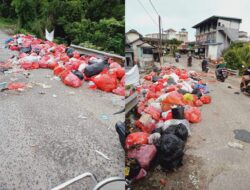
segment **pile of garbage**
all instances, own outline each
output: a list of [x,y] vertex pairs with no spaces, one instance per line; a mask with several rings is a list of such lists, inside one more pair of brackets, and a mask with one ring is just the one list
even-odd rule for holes
[[[63,83],[68,86],[76,88],[80,87],[83,83],[83,81],[88,81],[89,87],[91,89],[99,89],[103,91],[110,92],[123,96],[125,95],[125,91],[124,87],[125,81],[125,69],[121,67],[121,65],[111,59],[107,57],[103,59],[98,58],[94,56],[87,56],[81,55],[74,49],[70,47],[66,47],[65,45],[59,45],[50,41],[46,41],[37,38],[31,35],[18,34],[8,39],[5,43],[8,48],[14,51],[18,51],[19,53],[17,59],[13,58],[7,62],[17,65],[20,65],[21,68],[25,70],[42,69],[49,69],[53,70],[54,75],[60,78]],[[9,65],[1,63],[1,70],[6,71]]]
[[145,177],[148,170],[154,166],[160,166],[165,171],[173,170],[181,166],[184,153],[185,144],[188,138],[191,134],[191,124],[201,122],[201,112],[199,108],[205,104],[211,104],[211,96],[208,95],[209,91],[207,85],[203,82],[198,73],[181,69],[171,66],[165,66],[158,73],[152,72],[144,77],[144,82],[136,88],[139,104],[138,102],[136,113],[132,115],[138,115],[136,118],[126,122],[127,128],[124,146],[126,153],[126,169],[125,173],[127,179],[136,181]]

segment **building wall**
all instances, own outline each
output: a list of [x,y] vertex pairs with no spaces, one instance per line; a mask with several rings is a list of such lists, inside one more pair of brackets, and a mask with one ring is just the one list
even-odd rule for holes
[[216,60],[218,57],[218,45],[209,45],[208,48],[208,58],[213,59],[211,60]]
[[218,43],[222,43],[222,44],[218,46],[218,56],[219,58],[222,54],[223,50],[224,50],[230,46],[230,44],[228,40],[227,41],[225,35],[220,32],[217,32],[217,41]]
[[134,61],[137,62],[139,61],[139,57],[137,44],[138,45],[142,43],[142,42],[143,41],[139,40],[137,41],[132,44],[132,48],[134,52]]
[[127,34],[127,38],[128,42],[131,42],[135,40],[140,38],[141,37],[137,34],[135,33],[127,33],[126,36]]
[[222,27],[224,24],[224,27],[235,29],[239,29],[240,25],[240,23],[235,21],[229,21],[221,19],[220,20],[219,18],[218,23],[220,22]]

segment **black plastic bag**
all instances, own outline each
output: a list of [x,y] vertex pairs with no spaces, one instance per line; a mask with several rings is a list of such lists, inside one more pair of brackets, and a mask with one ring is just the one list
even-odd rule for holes
[[40,49],[36,47],[37,48],[32,49],[34,50],[32,51],[38,55],[40,53]]
[[115,126],[116,130],[117,134],[118,132],[120,142],[122,147],[125,148],[125,142],[126,136],[125,127],[125,123],[124,123],[120,121],[118,121]]
[[98,74],[103,71],[106,66],[107,68],[107,65],[102,62],[101,63],[97,63],[90,65],[89,65],[85,68],[84,73],[87,77],[91,77]]
[[202,95],[202,94],[199,89],[194,89],[192,92],[192,94],[196,95],[199,99]]
[[176,125],[172,125],[167,128],[166,130],[161,133],[163,134],[173,134],[180,138],[181,140],[186,141],[188,137],[188,131],[185,125],[180,123],[181,124]]
[[184,147],[184,141],[183,141],[178,137],[176,135],[170,134],[163,134],[160,139],[157,145],[158,154],[157,157],[157,161],[161,166],[164,170],[171,170],[179,167],[183,164],[182,163],[184,152],[183,153]]
[[30,45],[29,47],[20,47],[19,52],[24,53],[31,53],[32,49]]
[[184,112],[184,107],[182,106],[177,106],[171,109],[173,119],[185,119]]
[[70,59],[71,58],[73,57],[73,52],[76,50],[73,48],[70,47],[66,48],[66,53]]
[[77,70],[72,71],[73,74],[77,76],[80,80],[83,80],[84,76],[83,78],[83,73]]

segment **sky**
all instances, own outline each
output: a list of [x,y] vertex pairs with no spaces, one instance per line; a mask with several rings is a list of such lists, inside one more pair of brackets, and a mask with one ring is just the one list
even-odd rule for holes
[[[250,0],[151,0],[157,11],[161,15],[162,21],[162,28],[165,30],[172,28],[177,31],[180,31],[181,28],[185,28],[188,32],[188,41],[195,41],[195,29],[192,28],[194,25],[214,15],[241,18],[242,22],[240,25],[240,30],[248,32],[248,35],[250,35]],[[149,0],[126,0],[126,9],[125,14],[126,28],[126,32],[133,28],[143,35],[150,33],[154,33],[159,32],[158,20],[158,16],[155,12],[150,3]],[[140,4],[139,1],[141,2],[147,11],[146,12]],[[148,16],[147,12],[150,14]]]

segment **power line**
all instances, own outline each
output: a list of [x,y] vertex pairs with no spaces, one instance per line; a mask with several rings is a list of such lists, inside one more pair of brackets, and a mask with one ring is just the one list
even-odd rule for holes
[[157,23],[150,14],[146,9],[143,4],[142,4],[140,0],[137,0],[139,3],[143,8],[153,22],[155,24],[156,24],[157,27],[158,25]]
[[153,4],[151,0],[149,0],[150,3],[157,15],[160,15]]

